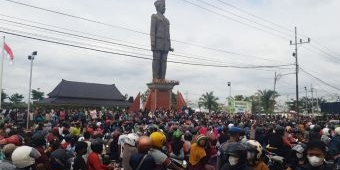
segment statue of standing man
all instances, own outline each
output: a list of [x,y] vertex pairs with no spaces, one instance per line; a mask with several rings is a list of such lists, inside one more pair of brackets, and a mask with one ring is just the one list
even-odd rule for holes
[[161,80],[165,80],[167,61],[168,52],[170,51],[174,51],[172,47],[171,49],[170,34],[170,24],[168,19],[164,16],[165,10],[165,0],[158,0],[154,2],[155,8],[156,6],[157,13],[152,15],[151,18],[151,27],[150,31],[151,43],[151,49],[153,53],[153,60],[152,64],[153,76],[153,82]]

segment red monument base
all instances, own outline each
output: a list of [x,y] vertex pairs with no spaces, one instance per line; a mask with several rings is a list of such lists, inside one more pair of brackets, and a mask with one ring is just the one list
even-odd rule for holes
[[179,85],[179,82],[177,81],[169,81],[163,80],[165,81],[160,81],[146,84],[148,85],[149,91],[144,107],[144,109],[151,110],[149,111],[154,111],[158,109],[171,109],[172,103],[171,104],[172,98],[172,90],[175,85]]

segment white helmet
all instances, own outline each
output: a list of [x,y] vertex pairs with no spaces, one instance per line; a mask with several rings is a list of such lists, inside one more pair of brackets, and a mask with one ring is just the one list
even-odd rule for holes
[[34,164],[35,163],[35,159],[39,158],[42,155],[37,150],[31,147],[27,146],[21,146],[17,148],[13,151],[13,152],[11,156],[12,162],[16,167],[21,168],[25,168],[30,166]]
[[246,144],[247,150],[256,151],[256,158],[259,159],[261,158],[262,152],[262,147],[260,143],[258,141],[254,140],[248,140]]
[[335,131],[335,135],[340,135],[340,127],[336,127],[338,128],[335,128],[334,133]]
[[323,128],[322,130],[322,134],[328,136],[330,136],[330,129],[328,128]]
[[125,143],[129,144],[131,146],[136,146],[136,142],[138,141],[139,137],[136,133],[131,133],[127,135],[125,139]]

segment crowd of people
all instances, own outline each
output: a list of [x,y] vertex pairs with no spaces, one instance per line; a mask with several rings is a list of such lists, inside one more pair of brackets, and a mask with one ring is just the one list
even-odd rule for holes
[[239,114],[230,114],[223,112],[214,112],[210,113],[186,111],[182,112],[159,110],[152,112],[143,111],[131,113],[120,111],[105,110],[97,111],[93,109],[55,110],[51,109],[46,111],[37,110],[29,117],[31,129],[25,129],[25,124],[18,123],[18,113],[4,112],[0,125],[0,170],[97,170],[119,169],[132,170],[156,170],[169,169],[182,170],[186,169],[193,170],[270,170],[274,169],[299,170],[322,169],[340,169],[340,117],[335,115],[317,117],[294,115],[289,116],[273,115]]

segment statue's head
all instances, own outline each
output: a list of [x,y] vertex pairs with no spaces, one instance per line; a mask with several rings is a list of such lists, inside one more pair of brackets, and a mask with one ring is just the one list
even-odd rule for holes
[[156,0],[154,3],[155,6],[157,11],[163,14],[165,13],[165,8],[166,10],[165,5],[165,0]]

